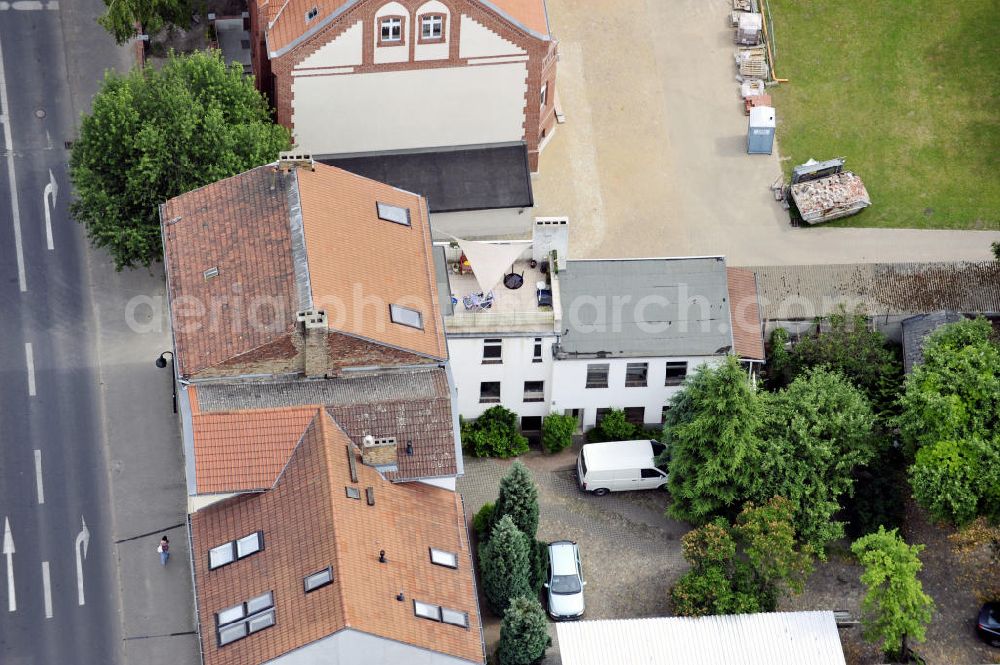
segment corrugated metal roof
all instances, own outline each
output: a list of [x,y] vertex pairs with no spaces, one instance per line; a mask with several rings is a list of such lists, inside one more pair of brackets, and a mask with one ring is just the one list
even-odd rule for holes
[[563,665],[740,665],[846,665],[833,611],[814,611],[698,617],[668,617],[640,619],[588,621],[557,624],[559,647]]
[[559,275],[564,330],[558,351],[559,357],[637,357],[704,356],[729,352],[733,346],[726,267],[723,257],[697,257],[693,258],[676,258],[569,261]]
[[870,315],[912,315],[941,310],[951,310],[966,313],[1000,313],[1000,261],[975,262],[894,263],[793,266],[750,266],[757,276],[762,316],[769,320],[809,319],[835,312],[843,303],[850,311],[859,306]]
[[909,374],[916,365],[922,363],[925,338],[941,326],[963,320],[962,316],[956,312],[943,310],[908,318],[902,321],[903,358],[904,362],[904,373]]

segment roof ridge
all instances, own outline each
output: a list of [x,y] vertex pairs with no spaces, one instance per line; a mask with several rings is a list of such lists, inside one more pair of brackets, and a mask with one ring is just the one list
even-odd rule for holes
[[319,423],[324,452],[323,459],[326,466],[324,471],[330,486],[329,502],[332,518],[331,526],[334,556],[334,574],[339,581],[335,586],[341,609],[341,615],[345,627],[353,627],[348,615],[349,605],[347,601],[346,584],[348,578],[345,574],[344,555],[342,548],[342,539],[338,537],[338,512],[337,503],[334,499],[335,494],[332,473],[332,469],[334,465],[332,455],[338,454],[332,449],[339,446],[328,445],[327,427],[332,426],[342,434],[350,454],[354,455],[354,445],[350,438],[328,412],[322,407]]

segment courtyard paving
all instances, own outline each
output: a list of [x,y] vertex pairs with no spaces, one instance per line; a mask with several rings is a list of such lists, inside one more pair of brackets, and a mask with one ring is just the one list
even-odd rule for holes
[[1000,239],[1000,232],[887,229],[792,228],[785,213],[773,200],[768,186],[781,174],[780,145],[775,155],[745,155],[746,122],[738,97],[728,16],[729,0],[547,0],[550,23],[560,43],[558,90],[567,123],[560,125],[541,155],[540,171],[534,180],[536,215],[568,215],[572,225],[570,255],[576,258],[700,255],[726,254],[731,265],[763,265],[909,261],[980,260],[991,258],[990,243]]

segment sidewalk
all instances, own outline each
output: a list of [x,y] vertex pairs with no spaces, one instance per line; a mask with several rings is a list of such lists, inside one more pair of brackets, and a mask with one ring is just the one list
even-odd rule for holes
[[[122,630],[125,662],[146,665],[196,665],[200,663],[186,516],[186,495],[182,449],[177,418],[172,411],[172,368],[157,369],[154,362],[161,352],[171,348],[162,270],[156,266],[153,273],[143,270],[116,273],[102,254],[91,254],[91,279],[100,331],[101,371],[103,386],[114,531],[122,606]],[[157,312],[146,306],[137,307],[134,318],[155,331],[141,334],[131,330],[126,321],[126,304],[135,296],[147,296],[161,307]],[[169,536],[171,557],[165,567],[161,566],[156,548],[163,534]]]

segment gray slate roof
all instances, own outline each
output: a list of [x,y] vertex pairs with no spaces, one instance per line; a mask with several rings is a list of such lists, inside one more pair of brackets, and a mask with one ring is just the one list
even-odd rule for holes
[[910,373],[915,365],[920,364],[923,360],[923,349],[925,338],[940,326],[962,320],[963,316],[955,311],[937,311],[908,318],[902,321],[902,333],[904,370],[906,374]]
[[520,145],[426,152],[387,154],[355,157],[338,157],[320,160],[350,172],[424,196],[432,213],[501,208],[521,208],[534,206],[526,145]]
[[836,312],[841,304],[852,310],[859,306],[870,315],[912,315],[941,310],[950,310],[965,313],[1000,313],[1000,261],[977,262],[903,263],[852,264],[799,266],[749,266],[757,275],[762,317],[769,320],[811,319]]
[[559,272],[562,311],[563,333],[556,357],[663,357],[706,356],[728,353],[733,347],[726,266],[723,257],[657,259],[568,261],[565,269]]

